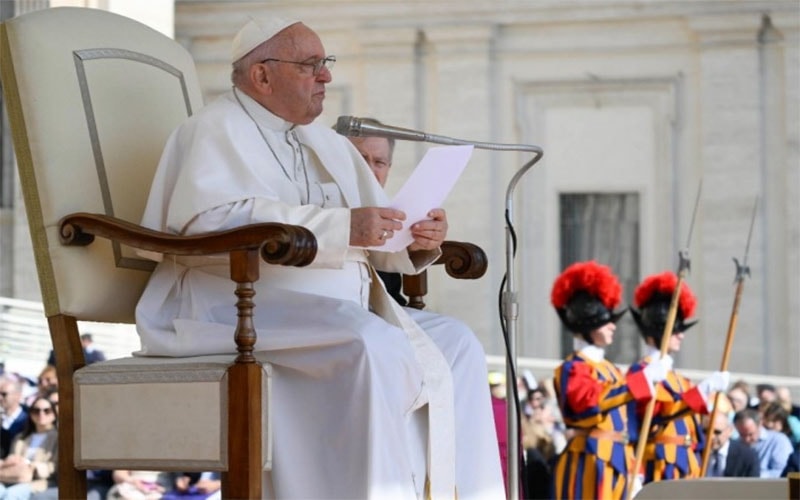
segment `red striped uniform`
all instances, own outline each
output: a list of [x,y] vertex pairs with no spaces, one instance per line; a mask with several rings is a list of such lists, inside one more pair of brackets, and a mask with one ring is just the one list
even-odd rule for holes
[[614,364],[604,359],[596,362],[578,352],[574,352],[555,370],[555,388],[564,423],[577,434],[568,442],[564,451],[559,455],[554,473],[555,498],[573,499],[586,498],[621,499],[627,493],[628,471],[633,461],[633,447],[636,437],[636,426],[630,423],[628,417],[635,409],[636,401],[648,401],[651,396],[651,390],[644,373],[634,373],[624,376]]
[[[700,477],[699,455],[705,443],[705,436],[696,414],[708,413],[706,401],[698,388],[690,381],[673,370],[668,372],[667,379],[656,384],[656,402],[654,406],[652,422],[642,463],[644,468],[644,483],[669,479],[694,478]],[[649,356],[631,366],[629,373],[638,373],[652,360]],[[645,412],[647,403],[637,405],[637,414],[640,418]]]

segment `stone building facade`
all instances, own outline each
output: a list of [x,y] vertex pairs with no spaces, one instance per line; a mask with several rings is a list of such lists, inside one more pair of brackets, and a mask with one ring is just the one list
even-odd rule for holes
[[[490,266],[486,277],[472,283],[457,282],[432,271],[428,308],[461,317],[477,331],[489,353],[503,354],[498,302],[509,253],[505,209],[510,208],[516,243],[512,267],[519,313],[516,322],[518,356],[559,359],[570,346],[549,303],[550,283],[573,260],[595,259],[611,265],[623,280],[627,304],[639,279],[654,272],[677,269],[679,250],[688,251],[692,267],[685,281],[698,296],[698,325],[688,332],[678,366],[709,370],[718,368],[732,311],[736,259],[743,261],[753,207],[758,204],[747,261],[752,273],[745,284],[730,363],[733,371],[800,376],[800,94],[800,4],[794,0],[675,0],[562,2],[555,0],[435,1],[351,1],[325,0],[250,2],[175,0],[175,36],[194,56],[207,102],[230,87],[229,40],[250,14],[300,18],[319,33],[328,53],[338,56],[321,121],[332,125],[340,115],[371,116],[394,125],[473,141],[540,145],[546,154],[509,193],[510,181],[531,154],[478,150],[446,202],[452,239],[476,242],[488,252]],[[19,199],[12,206],[3,205],[2,265],[8,266],[7,252],[13,252],[14,263],[0,272],[4,293],[35,299],[36,289]],[[396,191],[430,144],[400,142],[387,190]],[[613,359],[630,363],[642,348],[628,314],[619,326]]]

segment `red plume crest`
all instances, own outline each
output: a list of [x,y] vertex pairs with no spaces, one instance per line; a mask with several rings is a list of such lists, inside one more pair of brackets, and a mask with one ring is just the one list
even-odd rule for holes
[[609,267],[593,261],[575,263],[567,267],[555,281],[551,294],[551,302],[554,307],[563,308],[575,292],[583,290],[598,298],[607,309],[613,310],[620,304],[622,288],[618,280]]
[[[657,294],[669,296],[671,297],[677,284],[678,278],[672,271],[666,271],[647,277],[636,289],[634,295],[634,303],[637,308],[642,308],[650,301],[653,296]],[[686,282],[682,282],[679,300],[679,307],[683,318],[686,319],[692,317],[695,311],[697,301],[695,296]]]

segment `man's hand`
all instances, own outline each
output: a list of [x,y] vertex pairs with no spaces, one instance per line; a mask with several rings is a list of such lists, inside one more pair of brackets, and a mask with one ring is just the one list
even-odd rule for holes
[[414,241],[408,248],[409,251],[425,250],[433,250],[439,248],[446,237],[448,228],[446,213],[444,209],[438,208],[430,211],[428,215],[432,220],[424,220],[413,224],[410,228]]
[[351,209],[350,246],[361,247],[381,246],[394,235],[395,231],[402,229],[402,221],[406,219],[405,212],[390,208],[368,207]]

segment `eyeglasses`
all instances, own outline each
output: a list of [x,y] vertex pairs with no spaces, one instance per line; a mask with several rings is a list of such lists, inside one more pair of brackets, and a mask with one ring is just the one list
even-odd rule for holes
[[32,409],[31,407],[31,413],[34,414],[43,414],[47,415],[52,413],[53,410],[50,408],[33,407]]
[[304,62],[284,60],[275,58],[268,58],[261,61],[259,63],[274,62],[279,62],[311,67],[313,76],[318,76],[323,67],[331,71],[336,61],[336,56],[328,56],[315,62]]

